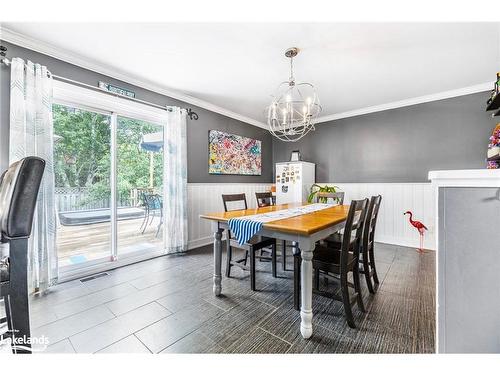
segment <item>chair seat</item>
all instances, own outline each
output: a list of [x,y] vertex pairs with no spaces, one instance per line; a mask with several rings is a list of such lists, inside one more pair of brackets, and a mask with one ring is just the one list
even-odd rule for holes
[[342,243],[343,235],[337,232],[324,239],[325,243],[326,241],[330,247],[332,247],[340,249],[341,243]]
[[[328,272],[339,274],[340,272],[340,265],[341,251],[336,249],[329,248],[325,246],[321,245],[316,245],[313,255],[313,268]],[[355,261],[353,254],[349,252],[347,263],[350,271]]]
[[[338,233],[338,232],[331,235],[325,239],[323,240],[327,243],[328,247],[336,249],[340,249],[342,244],[344,234]],[[351,236],[351,246],[353,246],[355,241],[355,240],[354,236]]]

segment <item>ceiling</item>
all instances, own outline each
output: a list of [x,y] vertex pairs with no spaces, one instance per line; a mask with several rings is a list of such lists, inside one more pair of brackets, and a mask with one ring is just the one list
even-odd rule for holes
[[339,117],[344,113],[406,100],[479,85],[483,91],[486,83],[492,83],[500,65],[500,23],[306,23],[294,24],[272,23],[169,23],[2,23],[4,28],[44,43],[70,56],[87,61],[108,71],[117,72],[135,82],[143,82],[195,100],[226,110],[256,124],[265,123],[264,110],[277,86],[289,77],[289,60],[283,56],[285,49],[294,45],[302,50],[294,61],[296,81],[310,81],[315,85],[323,107],[322,120]]

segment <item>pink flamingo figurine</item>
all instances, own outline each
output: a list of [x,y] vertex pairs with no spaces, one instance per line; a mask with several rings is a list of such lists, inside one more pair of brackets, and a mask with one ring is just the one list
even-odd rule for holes
[[411,219],[413,215],[411,211],[406,211],[403,215],[409,214],[409,220],[410,224],[418,230],[420,237],[420,247],[416,250],[420,253],[424,253],[423,245],[424,235],[425,230],[429,230],[428,229],[424,224],[419,221],[415,221]]

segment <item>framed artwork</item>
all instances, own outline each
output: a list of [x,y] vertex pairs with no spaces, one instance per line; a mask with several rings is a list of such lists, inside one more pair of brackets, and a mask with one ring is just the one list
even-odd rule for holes
[[260,176],[262,167],[262,154],[261,141],[254,139],[232,134],[217,130],[209,130],[209,174],[251,175]]

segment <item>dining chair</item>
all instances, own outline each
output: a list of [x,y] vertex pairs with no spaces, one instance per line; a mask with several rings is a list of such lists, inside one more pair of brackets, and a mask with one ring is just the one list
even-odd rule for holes
[[256,192],[255,194],[257,203],[257,207],[263,207],[272,206],[274,205],[273,196],[271,192]]
[[[314,250],[312,264],[314,271],[313,293],[328,297],[342,302],[344,307],[347,323],[352,328],[356,328],[352,311],[352,306],[356,303],[361,311],[365,313],[361,292],[359,274],[359,254],[361,245],[364,223],[366,219],[366,212],[368,205],[368,199],[362,200],[353,200],[350,205],[349,212],[346,220],[342,242],[340,249],[331,248],[321,244],[317,244]],[[334,278],[340,281],[340,293],[320,290],[319,281],[320,272]],[[298,302],[299,284],[296,280],[294,285],[298,285],[294,288],[294,301]],[[353,284],[348,281],[348,273],[352,273]],[[300,266],[300,259],[294,262],[295,267]],[[351,297],[350,287],[354,292]],[[294,272],[295,275],[299,275],[299,272]],[[354,236],[350,234],[355,230]]]
[[319,203],[327,203],[330,198],[338,203],[336,204],[343,205],[344,200],[345,192],[318,192],[316,195],[316,202]]
[[[271,192],[256,192],[255,194],[258,207],[265,207],[275,205],[275,201],[273,196]],[[282,240],[281,248],[282,248],[281,252],[281,256],[282,270],[286,272],[286,253],[287,245],[285,240]],[[260,259],[265,260],[264,256],[264,252],[267,252],[266,249],[262,249],[260,255],[264,257]]]
[[[255,259],[264,259],[271,260],[273,277],[277,277],[276,266],[276,240],[272,238],[254,236],[246,244],[239,244],[237,240],[232,237],[230,230],[227,231],[226,247],[227,251],[226,260],[226,276],[230,277],[231,267],[236,266],[244,270],[250,270],[251,290],[256,291],[256,270]],[[225,212],[248,208],[245,193],[241,194],[223,194],[222,197]],[[233,248],[238,248],[245,251],[244,257],[233,261]],[[255,252],[265,248],[270,248],[271,257],[258,255]],[[239,207],[235,209],[228,209],[228,203],[236,203],[239,202]],[[250,254],[250,267],[247,266],[247,260]]]
[[28,244],[32,229],[33,218],[37,201],[38,192],[45,168],[45,160],[31,155],[11,164],[7,171],[3,173],[0,179],[0,242],[7,242],[9,246],[8,256],[0,258],[0,298],[3,298],[6,311],[6,317],[0,319],[1,324],[7,323],[8,331],[7,335],[21,342],[12,348],[15,353],[31,353],[31,341],[28,282],[29,278],[28,255]]
[[[372,196],[367,211],[365,223],[363,230],[363,238],[361,244],[359,263],[360,263],[360,273],[364,274],[369,293],[374,294],[379,283],[378,275],[376,269],[374,253],[374,238],[379,209],[381,204],[382,196],[378,195],[376,196]],[[337,233],[324,240],[328,243],[328,247],[340,249],[341,245],[341,238]]]
[[361,257],[360,262],[362,265],[361,273],[364,274],[368,289],[371,294],[375,293],[374,285],[378,287],[379,283],[378,275],[376,270],[374,252],[374,238],[379,209],[381,204],[382,196],[380,195],[371,197],[366,220],[363,232],[363,238],[361,250]]
[[[316,196],[316,202],[319,203],[328,203],[329,198],[330,199],[337,203],[339,205],[343,205],[344,201],[345,192],[318,192]],[[336,241],[340,241],[342,236],[343,231],[338,231],[338,232],[330,236],[335,239]]]

